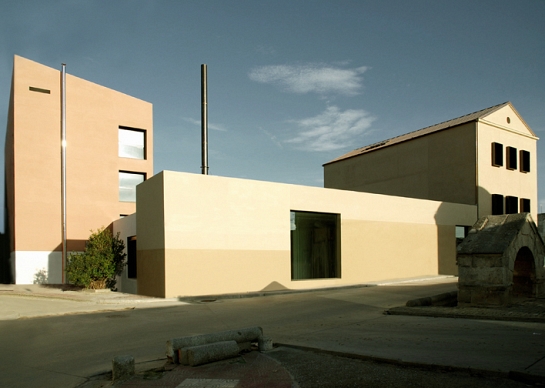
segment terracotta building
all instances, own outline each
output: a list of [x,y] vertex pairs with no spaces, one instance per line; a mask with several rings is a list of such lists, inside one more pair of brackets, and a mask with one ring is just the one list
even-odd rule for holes
[[[63,245],[61,175],[61,71],[15,55],[14,60],[5,149],[6,191],[6,233],[9,239],[12,280],[23,284],[38,282],[61,283],[63,279],[62,245]],[[82,251],[91,230],[110,225],[116,219],[135,212],[136,184],[145,180],[153,174],[153,135],[152,104],[68,74],[66,80],[66,241],[67,251]]]

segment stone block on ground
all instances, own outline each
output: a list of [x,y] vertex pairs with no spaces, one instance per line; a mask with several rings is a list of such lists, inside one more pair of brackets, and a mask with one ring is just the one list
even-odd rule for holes
[[263,332],[261,327],[250,327],[237,330],[233,330],[216,333],[191,336],[176,338],[167,341],[166,346],[166,354],[169,360],[174,363],[180,363],[184,365],[188,365],[188,361],[185,356],[186,352],[179,352],[179,350],[184,348],[218,342],[235,340],[237,343],[252,342],[256,342]]
[[232,340],[230,341],[225,341],[190,347],[184,349],[187,355],[189,365],[196,366],[238,356],[239,352],[239,347],[236,341]]
[[135,361],[133,356],[129,355],[120,355],[122,356],[117,356],[113,358],[112,365],[112,376],[114,381],[122,379],[127,378],[135,374]]
[[273,349],[273,342],[271,338],[261,335],[258,339],[258,347],[259,351],[268,351]]

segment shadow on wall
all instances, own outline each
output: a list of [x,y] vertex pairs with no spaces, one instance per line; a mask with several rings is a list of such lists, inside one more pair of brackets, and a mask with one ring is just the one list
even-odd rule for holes
[[[476,191],[473,204],[466,204],[476,206],[474,219],[469,222],[456,225],[452,225],[453,211],[452,204],[443,202],[439,207],[435,215],[437,231],[437,245],[438,275],[458,275],[457,256],[457,245],[467,234],[472,226],[478,220],[477,195]],[[490,198],[491,196],[489,192],[481,187],[478,187],[478,196],[481,198]]]
[[48,271],[44,268],[42,269],[37,271],[34,275],[33,285],[34,284],[47,284],[48,282]]

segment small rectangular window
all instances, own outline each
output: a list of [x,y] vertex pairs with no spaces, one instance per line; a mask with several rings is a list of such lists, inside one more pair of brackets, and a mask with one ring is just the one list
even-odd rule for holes
[[513,147],[506,147],[507,161],[507,169],[514,170],[518,169],[517,168],[517,149]]
[[503,195],[497,194],[492,194],[492,215],[500,215],[504,214],[504,199]]
[[520,200],[520,211],[523,213],[527,213],[531,212],[530,207],[530,199],[522,198]]
[[469,226],[458,226],[458,224],[455,228],[456,245],[459,245],[467,235],[470,232],[468,231],[472,228]]
[[505,213],[508,214],[514,214],[518,213],[518,206],[519,202],[518,197],[510,196],[506,196],[505,199]]
[[290,211],[291,249],[291,258],[292,280],[330,278],[336,278],[340,277],[339,238],[339,214],[334,214]]
[[128,278],[134,279],[137,278],[137,241],[136,236],[132,236],[127,238],[127,272]]
[[139,173],[120,171],[119,174],[119,201],[124,202],[136,202],[136,186],[141,183],[145,180],[145,174]]
[[146,131],[144,130],[120,126],[118,132],[118,151],[119,157],[123,157],[136,159],[140,159],[142,160],[146,158],[146,151],[145,147],[146,135]]
[[520,153],[520,171],[525,173],[530,172],[530,152],[529,152],[525,150],[521,150]]
[[503,144],[494,142],[492,144],[492,165],[495,166],[503,166]]
[[36,87],[29,86],[29,90],[35,92],[43,93],[46,94],[50,94],[50,90]]

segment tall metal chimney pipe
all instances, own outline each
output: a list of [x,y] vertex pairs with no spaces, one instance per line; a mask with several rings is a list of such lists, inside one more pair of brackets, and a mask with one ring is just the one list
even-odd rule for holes
[[66,66],[63,62],[61,73],[61,200],[62,206],[61,204],[62,244],[62,272],[61,277],[63,285],[66,281],[65,271],[67,256],[67,233],[66,188]]
[[202,150],[201,155],[201,171],[203,175],[208,175],[208,112],[207,89],[207,65],[202,63],[201,68],[201,111],[201,146]]

